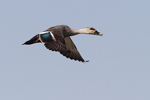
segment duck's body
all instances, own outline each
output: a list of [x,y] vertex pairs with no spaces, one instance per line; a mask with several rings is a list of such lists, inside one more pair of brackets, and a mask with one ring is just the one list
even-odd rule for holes
[[23,44],[29,45],[35,43],[41,42],[44,43],[45,47],[50,50],[55,51],[61,52],[60,53],[68,58],[80,61],[85,62],[85,61],[81,56],[73,42],[70,37],[71,36],[83,33],[88,34],[98,35],[102,35],[102,33],[97,32],[95,28],[89,27],[77,30],[71,29],[69,26],[65,25],[57,25],[59,26],[55,26],[48,29],[44,31],[33,37],[33,38]]

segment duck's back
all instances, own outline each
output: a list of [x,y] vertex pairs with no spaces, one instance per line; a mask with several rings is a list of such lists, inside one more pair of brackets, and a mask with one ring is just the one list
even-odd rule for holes
[[65,25],[59,25],[51,27],[44,31],[49,31],[53,33],[55,37],[56,36],[57,37],[58,36],[60,36],[58,35],[65,37],[63,38],[74,35],[72,33],[72,32],[71,28],[69,26]]

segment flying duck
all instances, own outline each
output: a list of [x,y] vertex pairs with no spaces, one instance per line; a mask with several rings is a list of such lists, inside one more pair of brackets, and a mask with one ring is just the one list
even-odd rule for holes
[[57,51],[64,56],[66,56],[66,57],[71,59],[80,61],[84,62],[88,62],[84,60],[78,51],[75,45],[71,39],[70,36],[76,35],[79,34],[83,34],[81,33],[85,34],[98,35],[102,36],[103,34],[97,31],[95,28],[91,27],[84,27],[86,28],[75,30],[77,29],[71,29],[69,26],[65,25],[56,25],[58,26],[51,27],[44,31],[38,34],[29,40],[24,43],[23,45],[28,45],[36,43],[44,43],[45,47],[50,50],[55,51]]

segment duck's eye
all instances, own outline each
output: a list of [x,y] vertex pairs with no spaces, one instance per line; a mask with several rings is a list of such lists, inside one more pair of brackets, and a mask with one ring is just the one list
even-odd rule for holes
[[90,28],[90,30],[96,30],[94,28]]

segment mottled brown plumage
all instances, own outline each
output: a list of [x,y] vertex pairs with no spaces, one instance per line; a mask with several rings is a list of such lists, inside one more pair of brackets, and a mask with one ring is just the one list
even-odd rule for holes
[[96,29],[95,29],[91,27],[87,27],[82,29],[76,30],[72,29],[66,25],[57,25],[59,26],[55,26],[48,29],[44,31],[45,33],[43,34],[47,33],[50,34],[50,37],[48,38],[52,38],[52,41],[46,41],[45,39],[44,43],[43,40],[39,37],[42,37],[43,38],[41,34],[39,34],[35,36],[28,41],[23,44],[32,44],[37,42],[43,42],[45,46],[48,49],[53,51],[57,51],[61,54],[67,57],[68,58],[75,60],[82,61],[82,62],[86,62],[82,57],[78,51],[75,45],[71,39],[70,36],[71,36],[83,33],[88,34],[98,35],[102,35],[102,33],[97,32]]

